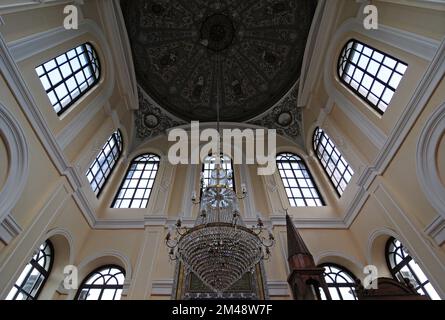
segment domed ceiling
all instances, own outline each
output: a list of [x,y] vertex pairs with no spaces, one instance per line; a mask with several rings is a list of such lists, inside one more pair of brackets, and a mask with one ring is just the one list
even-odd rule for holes
[[218,1],[200,0],[133,0],[121,2],[122,9],[132,48],[137,80],[143,91],[161,107],[182,120],[214,121],[216,117],[216,102],[219,95],[221,121],[241,122],[251,120],[271,108],[286,95],[299,78],[306,42],[316,5],[316,0],[222,0]]

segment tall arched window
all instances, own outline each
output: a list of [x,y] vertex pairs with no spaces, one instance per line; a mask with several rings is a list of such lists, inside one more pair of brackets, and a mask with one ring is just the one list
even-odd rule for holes
[[[205,158],[202,166],[203,190],[208,186],[211,176],[211,172],[215,167],[215,163],[216,159],[214,155],[210,155]],[[235,190],[233,165],[231,158],[225,155],[220,155],[220,161],[221,167],[226,170],[227,173],[232,177],[228,179],[228,187]]]
[[93,162],[90,166],[86,174],[88,180],[94,192],[99,195],[106,182],[114,168],[117,162],[121,155],[123,147],[122,138],[120,130],[116,130],[109,138]]
[[291,206],[294,207],[319,206],[323,206],[324,203],[309,171],[303,160],[298,155],[288,153],[277,154],[276,160],[277,166],[287,195]]
[[155,179],[158,171],[160,160],[159,156],[152,154],[145,154],[135,158],[132,162],[122,183],[112,206],[114,208],[147,208],[148,203]]
[[6,298],[6,300],[33,300],[37,299],[50,274],[54,258],[54,251],[52,243],[48,240],[40,246],[40,247],[37,253],[35,253],[30,262],[26,266]]
[[80,286],[76,295],[75,300],[120,300],[125,278],[125,272],[120,266],[110,265],[98,268],[87,276]]
[[[325,269],[324,275],[325,281],[328,287],[332,300],[357,300],[356,293],[355,295],[356,278],[350,271],[343,267],[339,265],[333,264],[323,264],[319,266]],[[321,290],[323,300],[327,299],[326,298]]]
[[84,43],[42,64],[35,69],[55,111],[59,116],[64,112],[92,87],[100,80],[100,65],[97,53],[90,43]]
[[385,53],[356,40],[350,40],[344,47],[338,61],[338,75],[342,83],[352,90],[361,98],[380,114],[384,114],[407,68],[407,64]]
[[386,245],[386,258],[388,266],[394,278],[399,280],[400,282],[405,283],[404,279],[408,279],[418,293],[427,296],[431,299],[440,300],[439,296],[422,270],[419,265],[415,262],[401,242],[391,236]]
[[345,190],[354,173],[353,170],[329,137],[322,129],[316,128],[313,138],[313,147],[316,155],[337,192],[341,196]]

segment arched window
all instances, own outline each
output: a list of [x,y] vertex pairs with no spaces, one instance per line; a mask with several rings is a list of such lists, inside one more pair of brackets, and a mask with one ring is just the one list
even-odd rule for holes
[[277,165],[287,196],[292,207],[323,206],[324,203],[309,171],[303,160],[298,155],[288,153],[277,154],[276,161]]
[[[202,168],[203,190],[201,192],[208,186],[211,176],[211,172],[215,167],[215,163],[216,159],[215,156],[210,155],[205,158],[203,163]],[[228,180],[228,187],[235,190],[233,165],[231,158],[225,155],[220,155],[220,161],[221,167],[226,170],[230,178]]]
[[48,240],[41,245],[37,253],[35,253],[30,262],[26,266],[6,298],[6,300],[33,300],[37,299],[44,285],[50,274],[54,258],[54,251],[52,243]]
[[405,283],[404,279],[408,279],[418,293],[427,296],[431,299],[440,300],[439,296],[422,270],[419,265],[415,262],[401,242],[391,236],[386,245],[386,258],[388,266],[394,278],[399,280],[401,283]]
[[[350,271],[343,267],[339,265],[333,264],[323,264],[319,266],[325,269],[324,275],[325,281],[328,287],[332,300],[357,300],[356,293],[355,295],[356,278]],[[321,289],[320,291],[322,296],[322,299],[326,300],[326,296],[325,298],[324,293]]]
[[407,68],[407,64],[387,54],[356,40],[350,40],[344,47],[338,61],[338,75],[342,83],[352,90],[361,98],[380,114],[384,114]]
[[37,73],[52,105],[55,111],[59,116],[64,112],[85,93],[99,81],[100,77],[100,65],[97,53],[90,43],[84,43],[46,62],[36,68]]
[[147,208],[148,203],[155,179],[158,171],[160,160],[159,156],[152,154],[145,154],[135,158],[132,162],[128,170],[125,178],[121,185],[112,207],[115,208]]
[[120,300],[125,278],[125,271],[119,266],[110,265],[108,266],[104,266],[97,269],[88,275],[82,283],[78,290],[75,300]]
[[341,196],[345,190],[354,173],[353,170],[329,137],[322,129],[316,128],[313,138],[313,147],[316,155],[337,192]]
[[122,152],[123,147],[122,138],[120,130],[116,130],[109,138],[93,162],[90,166],[86,174],[88,180],[94,192],[99,195],[102,189],[114,168]]

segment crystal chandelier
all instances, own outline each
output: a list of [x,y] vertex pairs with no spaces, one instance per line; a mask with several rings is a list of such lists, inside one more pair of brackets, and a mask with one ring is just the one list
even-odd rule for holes
[[181,220],[177,221],[174,236],[170,230],[166,238],[166,244],[170,249],[169,254],[171,260],[178,260],[183,263],[186,272],[193,272],[201,281],[215,292],[220,293],[227,290],[247,272],[254,272],[256,265],[262,260],[267,260],[270,256],[270,248],[274,243],[274,237],[269,230],[267,237],[263,236],[265,229],[262,221],[259,217],[257,225],[251,228],[246,227],[240,215],[238,200],[244,198],[247,194],[246,187],[242,185],[242,194],[238,195],[228,186],[228,182],[232,177],[232,172],[222,168],[220,164],[215,164],[210,176],[210,183],[204,188],[204,177],[201,175],[201,186],[203,191],[201,199],[197,199],[196,194],[192,194],[192,201],[200,206],[199,214],[192,229],[183,227]]

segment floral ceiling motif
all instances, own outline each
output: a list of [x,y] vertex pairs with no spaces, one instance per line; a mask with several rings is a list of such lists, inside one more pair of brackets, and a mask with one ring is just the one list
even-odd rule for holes
[[[299,77],[304,51],[316,4],[316,0],[221,0],[217,1],[199,0],[133,0],[121,2],[123,12],[132,48],[138,83],[156,103],[170,113],[184,120],[214,121],[216,117],[216,100],[219,95],[222,121],[243,122],[256,117],[269,109],[282,99]],[[285,124],[294,118],[292,112],[280,115],[279,123]],[[148,127],[156,124],[155,117],[137,120],[146,122]],[[287,133],[293,137],[295,129],[287,128]]]
[[294,141],[299,140],[302,134],[302,109],[297,107],[298,81],[288,93],[279,103],[264,114],[248,122],[248,123],[271,129],[276,129],[278,134],[289,138]]

